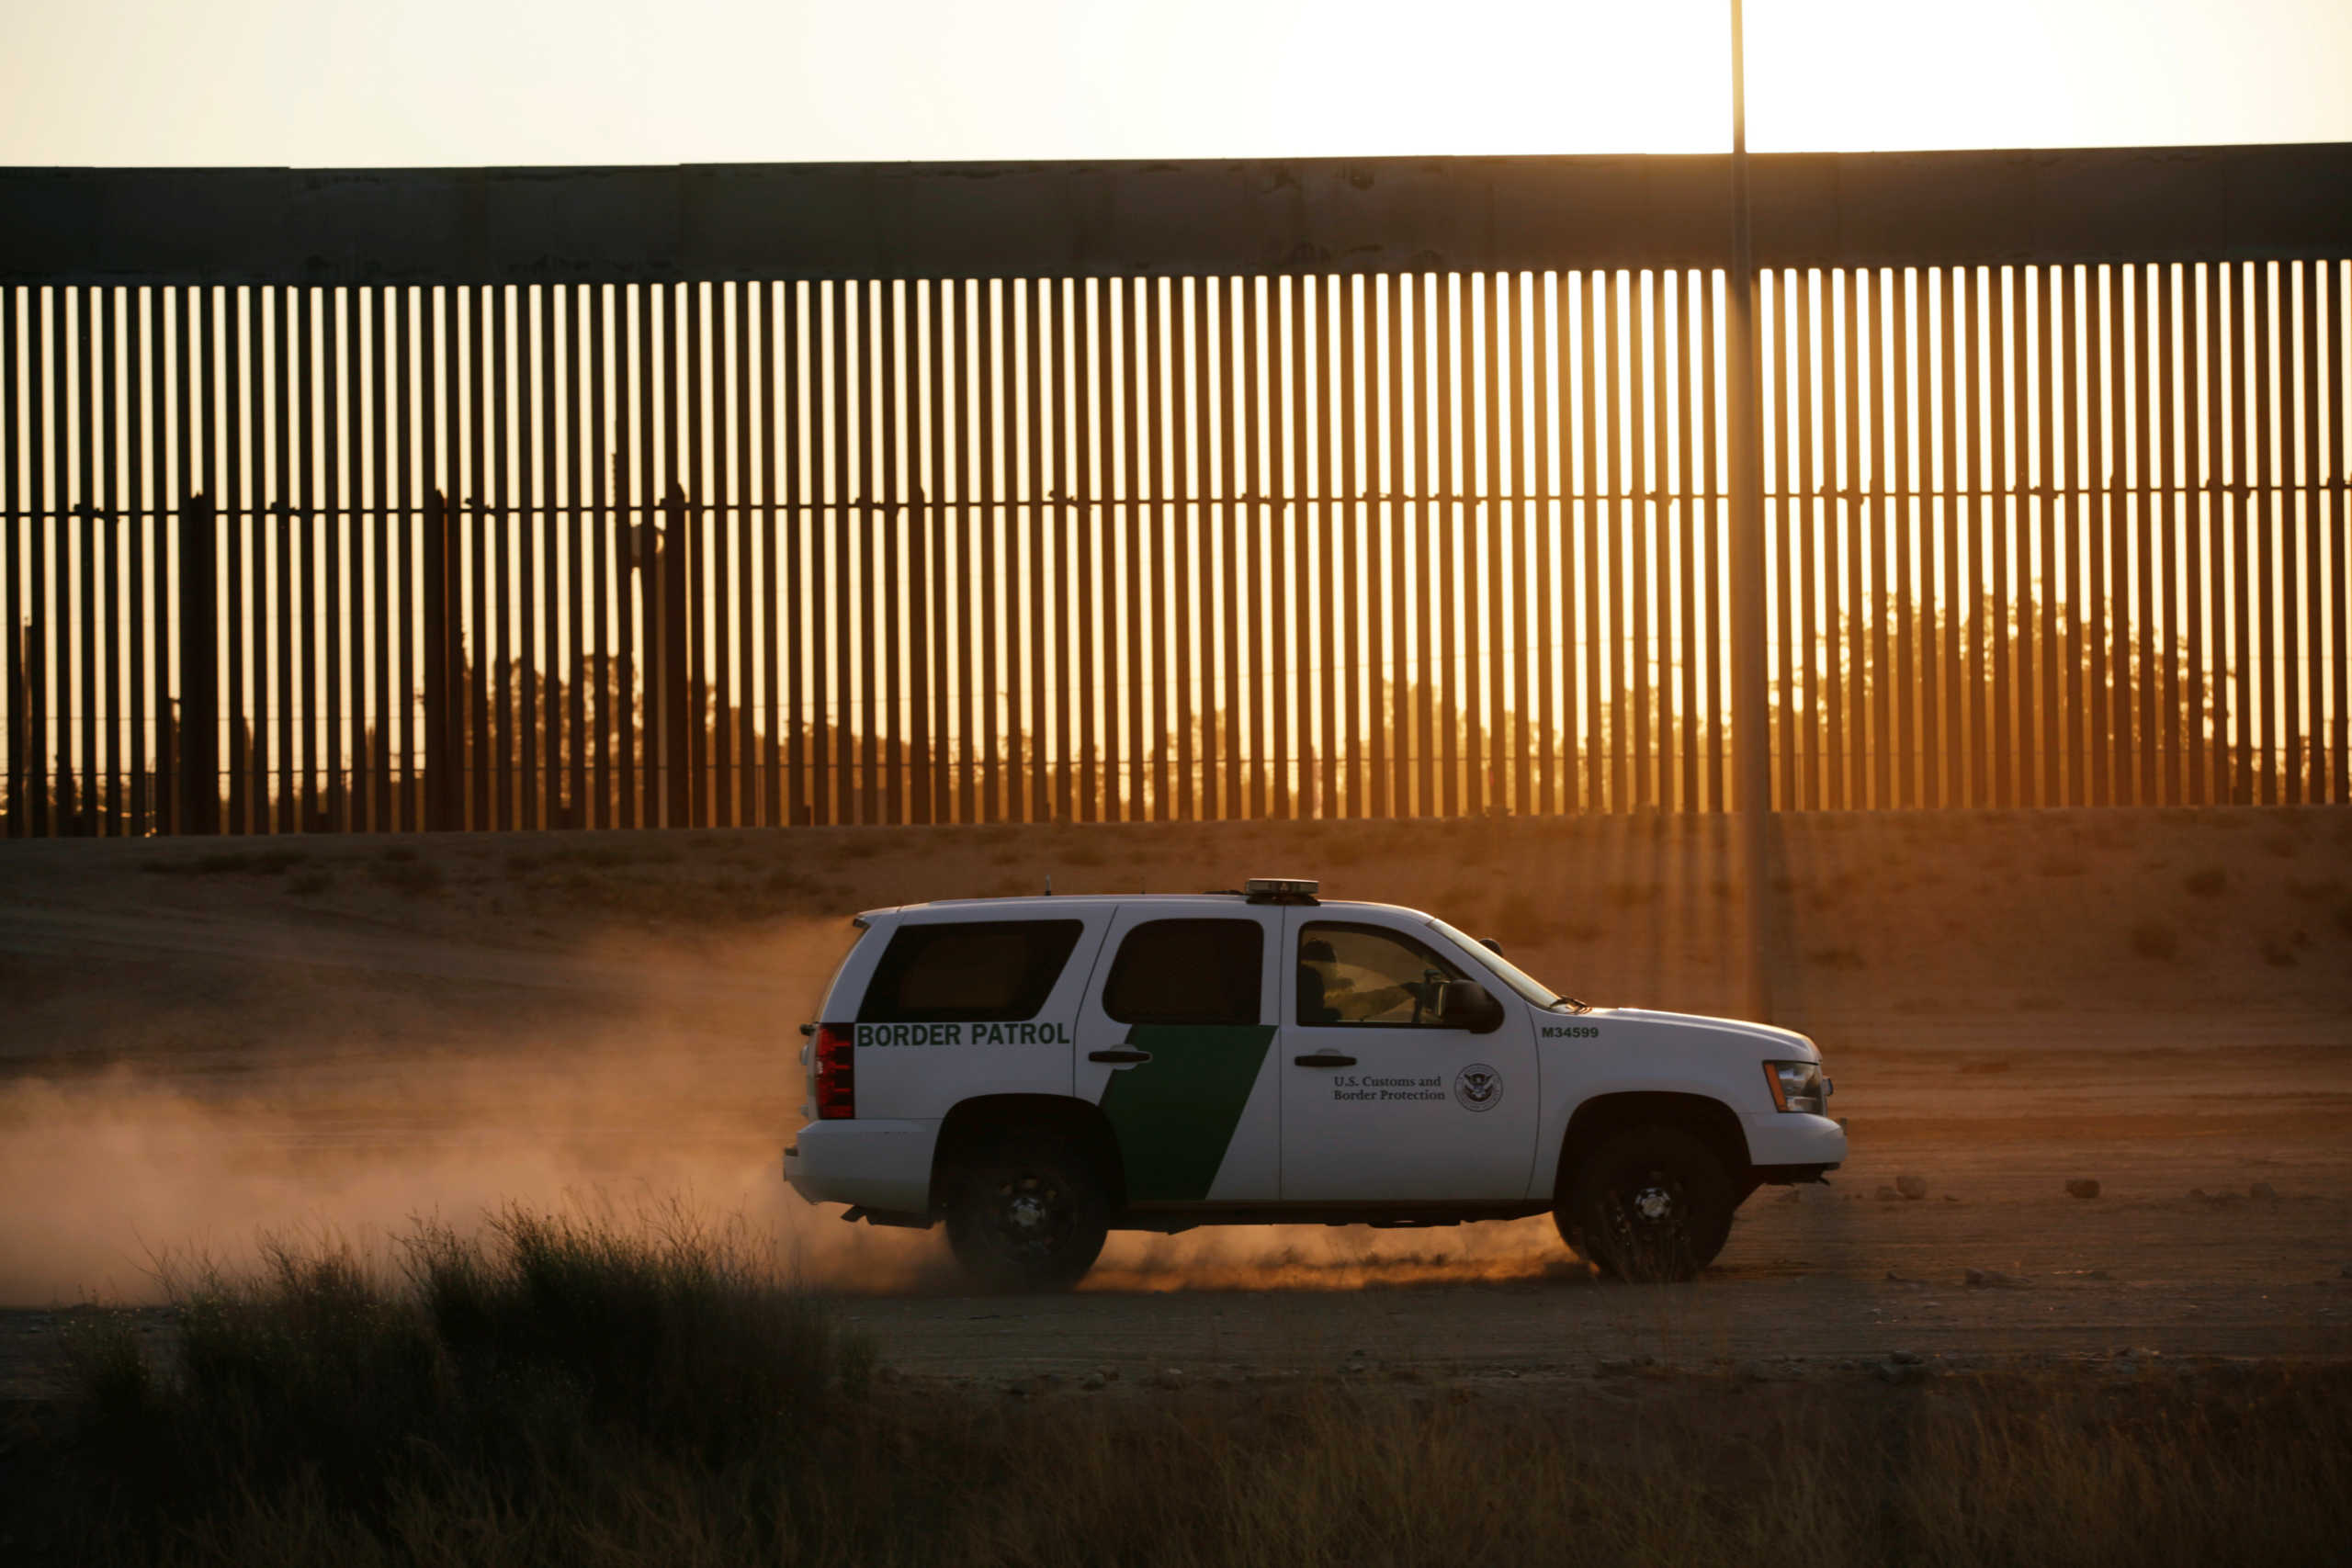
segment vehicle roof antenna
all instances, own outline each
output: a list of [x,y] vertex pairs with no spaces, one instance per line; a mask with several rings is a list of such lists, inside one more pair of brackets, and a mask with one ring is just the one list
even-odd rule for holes
[[1049,897],[1053,896],[1052,877],[1049,872],[1046,879],[1046,896]]

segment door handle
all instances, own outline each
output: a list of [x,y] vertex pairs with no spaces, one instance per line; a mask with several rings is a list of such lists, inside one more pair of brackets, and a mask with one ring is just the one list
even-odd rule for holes
[[1103,1049],[1090,1052],[1088,1059],[1092,1062],[1113,1064],[1133,1064],[1147,1063],[1152,1059],[1151,1052],[1133,1049]]
[[1294,1058],[1295,1065],[1310,1067],[1334,1067],[1351,1066],[1357,1065],[1357,1057],[1327,1050],[1310,1055],[1298,1055]]

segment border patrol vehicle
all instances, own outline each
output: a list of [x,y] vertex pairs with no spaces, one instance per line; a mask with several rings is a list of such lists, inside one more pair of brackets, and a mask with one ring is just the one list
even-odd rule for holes
[[811,1094],[783,1173],[805,1201],[850,1204],[845,1219],[927,1228],[943,1220],[958,1263],[988,1289],[1061,1289],[1084,1276],[1114,1227],[1172,1233],[1213,1224],[1308,1223],[1418,1226],[1553,1213],[1563,1239],[1604,1272],[1635,1279],[1686,1279],[1717,1256],[1737,1206],[1761,1184],[1819,1180],[1846,1156],[1819,1052],[1804,1035],[1756,1023],[1585,1004],[1553,992],[1484,943],[1426,914],[1392,905],[1320,901],[1316,882],[1270,879],[1214,895],[1015,897],[914,905],[858,915],[862,935],[833,977],[802,1052]]

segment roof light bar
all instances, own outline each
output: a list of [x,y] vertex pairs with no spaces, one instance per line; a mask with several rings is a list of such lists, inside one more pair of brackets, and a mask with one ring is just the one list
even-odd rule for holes
[[1254,904],[1296,905],[1315,905],[1318,903],[1319,881],[1308,879],[1251,878],[1245,885],[1248,901]]

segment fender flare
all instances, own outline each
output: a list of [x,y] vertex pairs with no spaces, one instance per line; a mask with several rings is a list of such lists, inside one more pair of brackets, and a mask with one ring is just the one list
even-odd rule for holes
[[1619,1127],[1643,1122],[1664,1122],[1689,1126],[1714,1147],[1736,1181],[1744,1183],[1751,1163],[1744,1124],[1737,1111],[1722,1096],[1720,1082],[1677,1077],[1645,1077],[1592,1087],[1575,1102],[1564,1103],[1545,1118],[1540,1137],[1529,1198],[1556,1198],[1575,1158],[1600,1136]]
[[1110,1187],[1109,1196],[1114,1212],[1125,1207],[1125,1174],[1118,1142],[1107,1118],[1097,1105],[1073,1096],[1045,1093],[1005,1093],[977,1096],[956,1102],[942,1120],[933,1147],[929,1189],[931,1209],[935,1214],[940,1206],[942,1176],[963,1149],[992,1130],[1009,1125],[1049,1127],[1071,1135],[1088,1153]]

